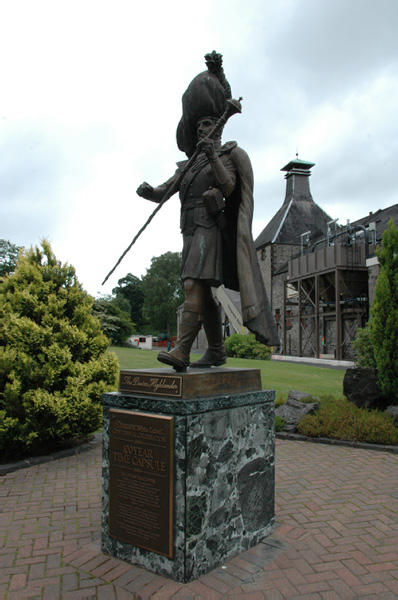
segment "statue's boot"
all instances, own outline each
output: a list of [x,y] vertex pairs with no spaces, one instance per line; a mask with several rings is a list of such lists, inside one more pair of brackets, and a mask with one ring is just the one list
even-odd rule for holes
[[204,319],[204,327],[208,343],[208,347],[204,355],[198,360],[191,364],[192,367],[204,368],[208,368],[212,366],[220,366],[226,363],[227,355],[223,341],[221,316],[219,307],[214,301],[206,305]]
[[190,351],[193,343],[202,325],[202,316],[196,312],[193,312],[184,308],[180,325],[180,329],[179,336],[174,348],[169,352],[162,351],[157,355],[157,360],[172,367],[179,372],[184,372],[190,363]]

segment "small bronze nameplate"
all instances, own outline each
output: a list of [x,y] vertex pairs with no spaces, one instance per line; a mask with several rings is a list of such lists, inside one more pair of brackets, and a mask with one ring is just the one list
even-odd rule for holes
[[182,391],[182,376],[160,375],[153,373],[147,374],[140,372],[140,373],[129,370],[120,370],[119,389],[120,392],[136,393],[176,397],[181,397]]
[[120,371],[119,386],[119,393],[136,394],[146,394],[154,397],[160,396],[178,399],[196,399],[227,394],[245,393],[262,389],[260,369],[234,368],[223,367],[202,369],[190,367],[186,372],[175,374],[171,368],[145,369],[138,370],[126,369]]
[[159,415],[155,416],[137,412],[111,409],[109,416],[110,427],[109,432],[109,535],[133,545],[173,558],[173,417]]

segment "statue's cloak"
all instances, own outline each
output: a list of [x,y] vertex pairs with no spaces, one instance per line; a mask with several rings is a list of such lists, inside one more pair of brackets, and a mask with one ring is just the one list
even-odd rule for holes
[[225,215],[228,223],[227,232],[227,240],[224,244],[223,253],[223,278],[225,287],[239,291],[240,295],[243,321],[244,325],[254,334],[258,340],[270,346],[279,346],[280,342],[264,285],[252,237],[253,203],[253,173],[250,159],[244,150],[238,147],[236,143],[230,141],[221,150],[225,152],[229,151],[237,172],[237,180],[234,193],[226,201]]

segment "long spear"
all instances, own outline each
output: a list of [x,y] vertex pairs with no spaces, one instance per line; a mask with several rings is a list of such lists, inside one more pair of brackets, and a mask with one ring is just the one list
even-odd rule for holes
[[[194,153],[188,161],[179,176],[166,192],[156,208],[135,236],[130,244],[119,258],[115,265],[107,275],[102,283],[103,286],[110,277],[134,244],[152,220],[168,199],[176,193],[183,178],[188,171],[192,166],[200,152],[200,148],[197,148]],[[218,120],[208,135],[208,138],[213,138],[216,134],[226,123],[230,117],[242,111],[241,104],[242,96],[238,100],[228,99],[227,102],[226,108],[223,114]]]

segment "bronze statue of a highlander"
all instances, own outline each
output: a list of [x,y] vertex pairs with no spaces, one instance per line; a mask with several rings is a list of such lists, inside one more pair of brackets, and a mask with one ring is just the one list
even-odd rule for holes
[[208,70],[199,74],[191,83],[182,98],[183,114],[177,129],[177,145],[190,159],[196,151],[197,155],[187,172],[180,178],[188,161],[178,163],[176,173],[165,183],[155,188],[145,182],[136,190],[139,195],[155,202],[161,202],[172,186],[176,186],[181,202],[181,229],[183,236],[182,269],[182,279],[185,296],[178,338],[173,351],[159,353],[158,360],[173,367],[177,371],[183,371],[189,366],[191,347],[203,323],[208,343],[208,349],[202,358],[191,365],[204,368],[223,365],[226,361],[226,353],[223,341],[221,315],[210,288],[222,285],[240,292],[244,325],[255,334],[258,340],[269,345],[280,345],[256,256],[251,231],[253,211],[253,174],[249,157],[234,141],[221,145],[221,129],[214,131],[215,124],[225,112],[226,106],[231,97],[231,90],[223,72],[221,55],[214,52],[205,56]]

